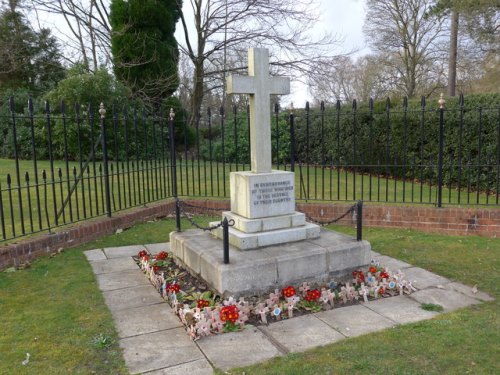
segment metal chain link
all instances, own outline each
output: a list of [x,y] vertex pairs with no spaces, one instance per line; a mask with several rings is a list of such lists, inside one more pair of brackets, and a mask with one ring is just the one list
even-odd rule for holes
[[[201,226],[198,224],[184,211],[183,206],[185,206],[193,208],[201,208],[203,207],[198,207],[193,205],[187,204],[177,198],[176,201],[176,205],[178,205],[180,211],[184,216],[191,224],[193,226],[201,230],[206,231],[211,231],[223,226],[223,220],[219,221],[221,222],[214,226],[205,227]],[[232,219],[228,221],[228,226],[233,226],[234,224],[234,219],[233,221]]]
[[356,210],[358,203],[356,203],[351,207],[344,213],[338,217],[329,221],[324,221],[316,220],[304,213],[306,215],[306,219],[311,222],[315,223],[319,225],[324,226],[335,223],[347,216],[350,213]]

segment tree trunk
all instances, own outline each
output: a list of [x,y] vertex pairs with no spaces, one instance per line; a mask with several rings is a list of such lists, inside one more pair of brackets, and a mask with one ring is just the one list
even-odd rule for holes
[[452,10],[451,15],[450,45],[449,55],[448,78],[448,96],[452,97],[456,95],[456,83],[457,63],[458,41],[459,12],[455,10]]
[[200,58],[196,58],[194,62],[195,67],[194,71],[193,88],[193,93],[191,99],[191,110],[189,122],[189,126],[195,126],[196,119],[198,115],[202,115],[200,112],[204,94],[204,73],[203,60]]

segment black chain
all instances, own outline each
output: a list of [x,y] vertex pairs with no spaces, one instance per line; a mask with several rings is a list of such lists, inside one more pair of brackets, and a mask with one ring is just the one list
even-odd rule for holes
[[[180,210],[181,214],[183,214],[186,219],[190,222],[192,226],[196,227],[198,229],[205,231],[211,231],[223,226],[223,221],[221,220],[217,225],[213,226],[205,227],[201,226],[194,221],[189,215],[189,214],[184,211],[183,206],[198,208],[202,208],[200,207],[195,207],[197,206],[187,204],[178,199],[176,199],[176,203],[178,206]],[[230,219],[228,222],[229,227],[234,225],[234,220]]]
[[304,213],[305,214],[308,221],[315,223],[319,225],[324,226],[335,223],[347,216],[349,214],[355,211],[358,205],[358,202],[351,207],[344,213],[338,217],[329,221],[324,221],[316,220]]

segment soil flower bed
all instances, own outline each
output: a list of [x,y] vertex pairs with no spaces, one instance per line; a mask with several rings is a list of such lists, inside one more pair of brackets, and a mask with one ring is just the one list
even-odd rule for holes
[[188,334],[194,340],[211,335],[242,330],[247,325],[267,324],[301,315],[355,304],[360,300],[366,301],[411,293],[416,290],[410,281],[406,280],[402,271],[393,272],[373,260],[367,269],[354,271],[350,283],[337,283],[334,279],[327,283],[303,283],[299,285],[289,285],[265,295],[245,296],[238,299],[231,297],[226,298],[209,289],[205,283],[177,265],[169,252],[163,251],[153,255],[142,249],[134,259],[160,294],[185,326]]

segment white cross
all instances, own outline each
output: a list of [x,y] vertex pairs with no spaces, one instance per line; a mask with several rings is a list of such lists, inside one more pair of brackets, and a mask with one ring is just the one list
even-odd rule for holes
[[250,137],[251,171],[254,173],[267,173],[272,172],[271,139],[270,112],[270,94],[290,94],[290,79],[281,77],[273,77],[269,76],[269,55],[267,49],[257,48],[250,48],[248,51],[248,76],[229,76],[227,80],[227,94],[248,94],[250,97]]

